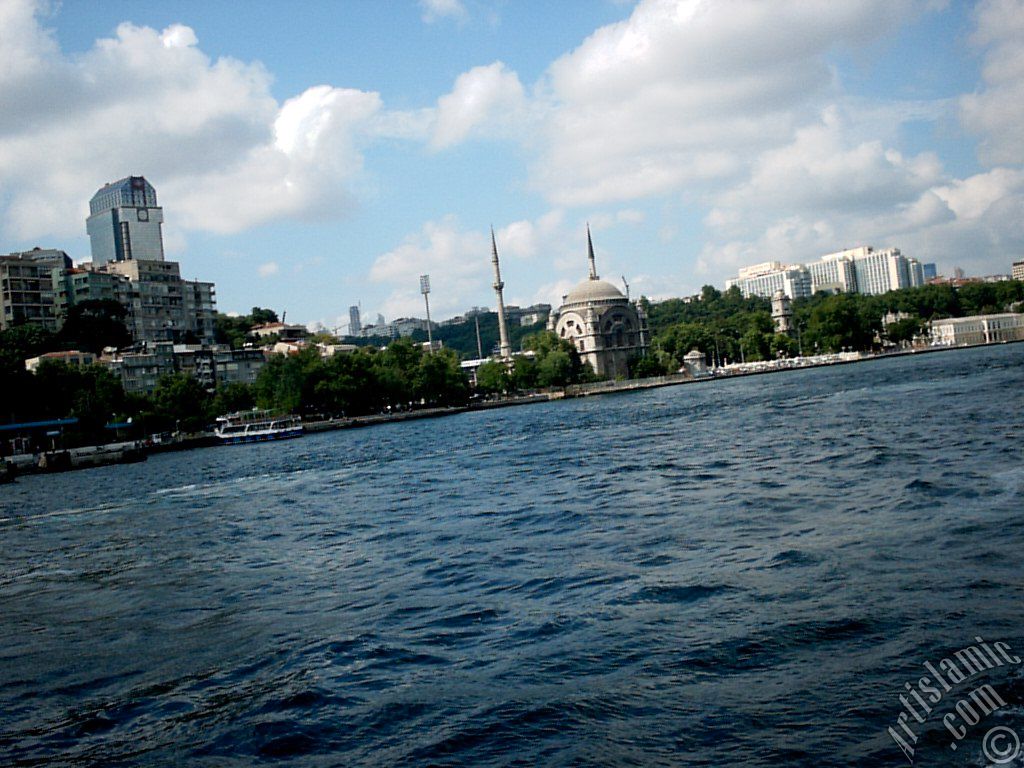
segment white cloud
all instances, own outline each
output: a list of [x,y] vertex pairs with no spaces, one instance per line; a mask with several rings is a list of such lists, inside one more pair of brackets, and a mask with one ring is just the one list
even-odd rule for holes
[[272,261],[261,264],[256,270],[260,277],[266,278],[277,274],[279,270],[279,265],[275,262]]
[[518,258],[529,259],[545,253],[550,254],[551,247],[557,242],[561,242],[564,236],[564,227],[565,215],[563,210],[555,209],[545,214],[535,221],[523,220],[513,222],[498,230],[496,235],[500,256],[507,255]]
[[638,5],[628,20],[598,29],[575,50],[554,62],[538,92],[549,101],[551,116],[545,127],[546,147],[534,169],[535,184],[555,203],[565,205],[593,204],[670,193],[690,185],[736,178],[758,151],[785,143],[813,111],[816,101],[836,87],[826,55],[837,46],[859,44],[890,31],[913,9],[913,3],[879,0],[833,3],[686,0],[647,0]]
[[384,303],[382,310],[387,317],[424,316],[424,301],[419,292],[419,276],[426,273],[431,276],[431,304],[433,316],[440,317],[445,313],[454,314],[463,309],[464,297],[479,292],[480,286],[487,283],[491,250],[489,236],[483,232],[463,230],[454,216],[447,216],[441,220],[427,222],[418,233],[408,236],[402,244],[378,257],[371,268],[369,277],[372,282],[390,285],[392,290]]
[[966,128],[981,137],[979,152],[983,161],[990,164],[1005,163],[1018,164],[1024,162],[1024,3],[1020,0],[990,0],[979,4],[977,12],[977,30],[972,39],[975,44],[986,50],[983,74],[984,88],[961,99],[962,118]]
[[247,64],[227,57],[213,60],[200,49],[193,29],[177,23],[160,32],[126,23],[81,56],[66,56],[38,21],[38,5],[11,0],[0,4],[0,170],[0,227],[9,237],[21,239],[81,234],[88,199],[104,183],[131,173],[144,173],[157,188],[161,203],[168,211],[168,226],[228,233],[284,217],[311,218],[342,215],[351,208],[352,188],[362,170],[361,140],[375,131],[383,109],[378,94],[319,85],[280,105],[269,93],[270,76],[260,64]]
[[474,134],[508,137],[515,135],[525,118],[526,102],[523,88],[516,73],[509,71],[501,61],[489,65],[474,68],[460,75],[456,80],[452,91],[438,100],[431,145],[434,149],[442,149],[462,142]]
[[797,130],[794,139],[787,145],[763,152],[754,162],[749,179],[720,195],[706,220],[709,225],[726,230],[732,227],[749,227],[752,221],[800,210],[804,215],[833,216],[868,210],[882,212],[917,199],[922,192],[942,179],[940,163],[931,153],[907,158],[877,140],[859,141],[838,109],[832,107],[824,111],[820,121]]
[[424,22],[431,23],[446,18],[450,18],[460,22],[465,21],[468,17],[468,13],[460,0],[420,0],[420,6],[422,10],[422,18]]

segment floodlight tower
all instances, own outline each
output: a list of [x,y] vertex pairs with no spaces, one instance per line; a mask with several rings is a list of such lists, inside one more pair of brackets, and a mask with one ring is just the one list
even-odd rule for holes
[[428,274],[420,275],[420,291],[424,296],[426,311],[426,318],[428,338],[428,347],[431,354],[433,353],[432,338],[432,332],[429,306],[430,278]]

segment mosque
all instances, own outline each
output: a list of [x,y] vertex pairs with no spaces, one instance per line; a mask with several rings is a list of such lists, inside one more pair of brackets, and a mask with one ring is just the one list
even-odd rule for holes
[[638,302],[634,306],[627,296],[610,283],[599,279],[589,227],[587,231],[589,277],[571,290],[563,298],[561,306],[549,316],[548,329],[574,344],[582,361],[588,363],[600,378],[628,377],[630,360],[646,354],[650,342],[646,316]]

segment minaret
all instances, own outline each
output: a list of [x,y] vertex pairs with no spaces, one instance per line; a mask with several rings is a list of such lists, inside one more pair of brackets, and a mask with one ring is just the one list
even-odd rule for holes
[[589,222],[587,225],[588,251],[589,267],[590,270],[589,275],[589,279],[595,281],[599,279],[596,270],[596,263],[589,226]]
[[501,280],[499,262],[494,233],[492,225],[491,229],[492,241],[492,262],[494,269],[494,288],[496,293],[500,341],[500,355],[502,359],[509,359],[511,355],[511,347],[508,339],[508,335],[503,298],[503,292],[504,284]]

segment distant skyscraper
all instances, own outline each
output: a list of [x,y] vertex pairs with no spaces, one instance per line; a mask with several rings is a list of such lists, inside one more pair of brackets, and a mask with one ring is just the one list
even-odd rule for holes
[[359,305],[352,305],[349,310],[350,319],[349,328],[349,336],[358,336],[362,328],[361,323]]
[[937,275],[937,268],[935,263],[927,263],[923,265],[923,276],[926,281],[935,278]]
[[162,238],[163,210],[158,206],[155,189],[142,177],[131,176],[106,185],[97,192],[90,201],[90,215],[87,220],[87,231],[90,238],[93,261],[98,264],[111,261],[142,260],[164,261]]

